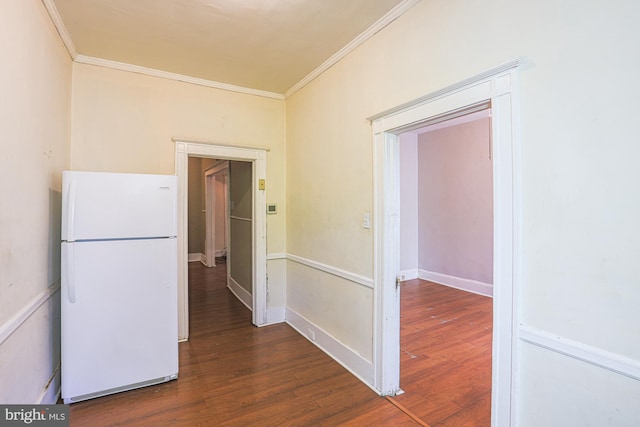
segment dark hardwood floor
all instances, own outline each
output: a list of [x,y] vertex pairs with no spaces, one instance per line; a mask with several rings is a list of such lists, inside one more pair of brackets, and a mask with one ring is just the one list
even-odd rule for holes
[[490,426],[491,384],[492,304],[491,298],[416,279],[402,283],[401,290],[401,388],[406,392],[393,398],[431,427],[442,426],[457,427],[468,426],[479,427]]
[[420,425],[388,400],[379,396],[286,324],[257,328],[251,325],[251,313],[225,288],[225,265],[207,269],[199,263],[189,263],[190,341],[179,344],[180,370],[178,380],[163,384],[103,397],[70,405],[70,424],[74,426],[258,426],[328,426],[341,425],[372,426],[413,426]]

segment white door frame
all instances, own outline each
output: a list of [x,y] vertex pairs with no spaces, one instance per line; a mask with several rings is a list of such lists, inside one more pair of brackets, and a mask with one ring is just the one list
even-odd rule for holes
[[253,271],[253,287],[252,291],[253,302],[252,321],[254,325],[261,326],[266,324],[267,305],[266,296],[266,190],[259,190],[260,180],[266,180],[266,155],[267,149],[262,148],[240,147],[194,142],[180,139],[174,139],[176,147],[175,168],[178,181],[178,298],[179,322],[178,329],[180,342],[187,340],[189,335],[188,278],[188,161],[188,156],[252,162],[253,193],[253,216],[254,220],[253,231],[252,257]]
[[375,387],[382,395],[394,395],[400,391],[400,316],[399,291],[395,283],[399,270],[399,135],[407,131],[488,107],[491,111],[492,139],[494,160],[493,168],[494,216],[494,269],[492,371],[492,426],[513,425],[515,418],[513,401],[516,358],[517,328],[516,296],[520,281],[521,245],[521,219],[519,151],[519,102],[518,67],[524,59],[516,59],[472,78],[370,118],[373,126],[374,176],[374,359]]
[[[206,265],[209,267],[215,267],[216,247],[215,249],[216,231],[216,223],[215,219],[216,213],[216,207],[219,202],[217,199],[217,193],[215,183],[216,176],[228,172],[229,164],[227,160],[225,162],[211,166],[204,171],[205,181],[205,204],[206,208],[205,229],[205,251]],[[227,193],[227,181],[225,178],[224,185],[224,192]],[[228,234],[225,225],[225,242],[228,244],[227,236]],[[227,215],[229,214],[225,212],[225,224],[228,224]]]

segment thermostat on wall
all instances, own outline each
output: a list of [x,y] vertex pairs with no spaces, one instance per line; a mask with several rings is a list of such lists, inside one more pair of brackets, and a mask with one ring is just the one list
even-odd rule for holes
[[276,214],[277,212],[277,204],[267,204],[267,214]]

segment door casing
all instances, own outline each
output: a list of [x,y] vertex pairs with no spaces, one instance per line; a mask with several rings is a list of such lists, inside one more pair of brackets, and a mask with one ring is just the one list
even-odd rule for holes
[[266,324],[267,306],[266,227],[266,190],[259,190],[260,180],[266,180],[266,158],[267,148],[240,147],[209,143],[203,143],[174,138],[176,149],[175,162],[175,169],[178,180],[178,234],[177,238],[178,248],[178,325],[179,341],[188,341],[189,333],[188,278],[188,178],[188,156],[251,162],[252,166],[253,192],[252,190],[254,224],[253,225],[252,259],[253,263],[253,302],[252,321],[255,326],[262,326]]
[[491,138],[493,142],[494,242],[494,285],[493,308],[494,323],[492,351],[492,426],[513,425],[515,420],[514,402],[517,338],[515,334],[518,317],[516,299],[520,281],[522,218],[520,197],[521,185],[519,159],[520,130],[519,125],[519,79],[518,68],[525,60],[518,58],[471,78],[369,118],[373,127],[374,181],[374,387],[381,395],[394,395],[400,392],[400,316],[399,293],[396,280],[399,269],[399,135],[414,129],[487,108],[491,111]]

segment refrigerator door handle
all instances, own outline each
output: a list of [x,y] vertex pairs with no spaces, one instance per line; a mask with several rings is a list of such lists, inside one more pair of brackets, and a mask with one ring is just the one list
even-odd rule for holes
[[74,228],[75,222],[75,207],[76,203],[77,181],[74,179],[72,179],[69,186],[69,194],[67,210],[67,216],[66,220],[67,228],[67,241],[72,242],[75,240],[75,232]]
[[66,257],[67,262],[66,269],[66,276],[68,298],[70,303],[76,303],[75,273],[75,267],[74,246],[76,246],[72,243],[66,245],[67,252]]

